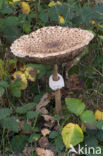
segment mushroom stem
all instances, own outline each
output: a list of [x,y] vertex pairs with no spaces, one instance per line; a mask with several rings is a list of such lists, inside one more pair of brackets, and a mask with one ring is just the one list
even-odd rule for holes
[[[55,106],[56,112],[58,115],[62,115],[62,110],[61,97],[61,90],[59,89],[55,91]],[[54,81],[58,81],[59,77],[58,76],[58,67],[56,63],[54,66],[53,73],[53,77]]]

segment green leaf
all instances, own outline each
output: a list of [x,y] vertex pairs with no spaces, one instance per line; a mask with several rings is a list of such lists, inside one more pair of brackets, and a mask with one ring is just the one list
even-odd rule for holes
[[36,134],[31,134],[30,138],[29,139],[30,144],[31,143],[35,141],[38,141],[40,137],[40,135],[35,133]]
[[103,120],[98,121],[96,122],[96,126],[98,129],[102,129],[103,131]]
[[13,26],[11,25],[15,26],[19,24],[19,22],[18,17],[14,16],[9,16],[5,18],[4,21],[5,26]]
[[23,130],[28,132],[32,132],[32,128],[29,124],[25,123],[23,125]]
[[13,13],[13,11],[9,6],[5,4],[2,8],[1,13],[4,14],[8,14],[8,15],[12,13]]
[[23,31],[26,33],[30,33],[31,29],[31,25],[28,23],[24,23],[23,26]]
[[7,117],[8,115],[9,117],[12,113],[12,110],[11,110],[8,108],[1,108],[0,111],[0,120],[1,120]]
[[49,138],[53,139],[58,136],[58,132],[57,131],[53,131],[49,134]]
[[25,146],[27,142],[28,137],[24,135],[16,135],[16,137],[15,135],[11,141],[11,146],[13,151],[16,152],[22,152],[23,151]]
[[27,113],[27,119],[33,119],[38,116],[38,112],[30,111],[28,112]]
[[55,138],[55,144],[57,150],[58,148],[58,151],[62,151],[64,147],[63,141],[61,135],[59,135],[59,136]]
[[98,130],[100,131],[97,131],[96,137],[99,141],[103,142],[103,130]]
[[0,0],[0,9],[2,9],[3,1],[4,0]]
[[47,21],[48,23],[48,13],[47,15],[46,10],[42,10],[39,17],[41,20],[41,21],[46,23]]
[[9,118],[2,119],[0,122],[2,126],[2,127],[14,132],[18,132],[19,130],[19,124],[15,119],[14,117],[7,117]]
[[0,83],[0,87],[7,88],[9,86],[7,82],[8,81],[1,80]]
[[80,116],[80,120],[81,119],[83,123],[92,124],[96,123],[95,122],[95,117],[93,112],[89,110],[84,111]]
[[27,104],[23,105],[25,106],[17,107],[16,112],[20,114],[24,114],[28,111],[32,110],[36,105],[35,103],[31,103]]
[[0,96],[4,96],[3,95],[5,91],[6,90],[2,87],[0,87]]
[[90,147],[97,147],[98,145],[98,141],[95,136],[89,137],[91,136],[87,136],[86,138],[85,136],[85,145],[88,145]]
[[11,87],[10,89],[13,96],[16,97],[20,97],[21,95],[21,90],[19,88],[15,87]]
[[65,102],[66,100],[66,103],[68,110],[76,115],[80,115],[84,110],[85,108],[85,104],[78,99],[74,98],[66,98]]
[[71,123],[68,124],[64,127],[62,131],[62,135],[63,141],[67,149],[71,148],[70,147],[70,144],[72,144],[72,146],[76,146],[78,144],[83,141],[84,137],[82,130],[79,126],[79,125]]

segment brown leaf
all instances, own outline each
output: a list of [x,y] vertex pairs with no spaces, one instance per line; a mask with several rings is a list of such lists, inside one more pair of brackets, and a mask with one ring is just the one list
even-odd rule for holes
[[43,107],[47,106],[50,101],[49,96],[49,94],[47,93],[45,94],[44,94],[39,103],[36,107],[36,110],[38,110],[42,108]]
[[37,155],[40,156],[54,156],[54,153],[50,150],[46,150],[42,148],[36,148]]
[[45,136],[49,134],[50,134],[51,131],[49,129],[45,128],[44,127],[41,131],[42,135]]
[[40,113],[44,115],[48,114],[48,110],[44,107],[43,107],[40,109]]
[[28,154],[30,156],[32,156],[32,151],[33,153],[35,149],[32,147],[30,147],[26,146],[23,151],[23,153],[27,155]]
[[49,115],[41,115],[45,118],[43,119],[47,122],[43,125],[46,127],[50,128],[50,129],[55,125],[55,121],[53,117]]
[[47,121],[54,120],[52,116],[48,115],[42,115],[45,121]]
[[49,144],[48,138],[43,136],[43,137],[40,138],[38,144],[39,142],[39,146],[42,148],[46,148]]
[[53,121],[49,121],[45,123],[44,126],[50,128],[50,129],[53,128],[54,124],[55,126],[55,122]]
[[[19,124],[19,128],[23,134],[30,134],[32,132],[26,131],[25,131],[23,126],[25,122],[26,121],[20,121]],[[32,126],[30,125],[32,124],[31,121],[28,121],[28,125]]]

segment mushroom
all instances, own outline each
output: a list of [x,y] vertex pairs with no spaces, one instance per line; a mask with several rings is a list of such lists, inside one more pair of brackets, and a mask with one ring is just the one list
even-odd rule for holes
[[49,81],[49,85],[55,92],[55,105],[57,114],[61,115],[62,113],[61,98],[61,94],[60,90],[63,86],[64,88],[64,82],[63,77],[59,74],[58,73],[58,64],[74,60],[76,56],[78,56],[89,43],[93,38],[94,36],[92,32],[78,28],[72,28],[57,26],[51,26],[47,27],[44,27],[37,30],[33,32],[28,35],[24,35],[22,36],[18,39],[13,42],[11,46],[11,51],[14,55],[23,59],[31,63],[50,64],[54,66],[53,70],[53,74],[50,78]]

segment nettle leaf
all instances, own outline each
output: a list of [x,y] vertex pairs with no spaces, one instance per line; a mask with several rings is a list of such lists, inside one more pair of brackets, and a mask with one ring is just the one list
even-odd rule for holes
[[7,117],[8,115],[9,117],[12,113],[12,110],[11,110],[8,108],[1,108],[0,111],[0,120],[1,120]]
[[80,120],[81,119],[83,123],[92,124],[96,123],[95,122],[95,117],[93,112],[89,110],[84,111],[80,116]]
[[38,141],[40,137],[40,134],[38,134],[34,133],[33,135],[32,133],[28,141],[31,143],[35,141]]
[[5,91],[6,90],[2,87],[0,87],[0,96],[4,96],[3,95]]
[[49,138],[53,139],[58,136],[58,132],[57,131],[53,131],[49,134]]
[[9,43],[13,42],[13,41],[21,36],[21,32],[19,28],[18,27],[14,25],[15,26],[12,25],[10,26],[8,26],[4,27],[3,32],[3,37],[5,37]]
[[74,98],[67,98],[65,99],[68,110],[76,115],[80,115],[84,110],[85,108],[85,104],[78,99]]
[[1,11],[2,14],[8,14],[8,15],[14,12],[13,11],[7,4],[4,4]]
[[59,136],[55,138],[55,144],[57,150],[58,148],[58,151],[62,151],[64,147],[63,141],[61,135],[59,135]]
[[64,127],[62,131],[62,135],[63,141],[67,149],[71,148],[70,147],[70,145],[75,146],[81,142],[83,141],[84,137],[82,130],[79,126],[79,125],[71,123],[68,124]]
[[35,103],[30,103],[23,106],[19,107],[17,107],[16,112],[20,114],[24,114],[28,111],[32,110],[36,105]]
[[7,88],[9,86],[7,81],[1,80],[0,83],[0,87]]
[[6,26],[13,26],[11,25],[15,26],[19,24],[19,22],[18,17],[14,16],[8,16],[10,17],[6,17],[4,20],[5,27]]
[[38,112],[33,111],[29,111],[28,113],[27,111],[27,119],[33,119],[38,116]]
[[23,130],[28,132],[32,132],[32,128],[29,124],[25,123],[23,125]]
[[16,97],[20,97],[21,95],[21,90],[17,87],[11,87],[10,89],[13,96]]
[[27,142],[28,136],[24,135],[16,135],[16,137],[15,135],[11,141],[11,146],[13,151],[16,152],[22,152],[23,151],[25,146]]
[[7,117],[9,118],[2,119],[0,122],[2,126],[2,127],[14,132],[18,132],[19,130],[19,124],[14,117]]
[[39,17],[41,20],[41,21],[46,23],[47,21],[48,23],[48,13],[47,15],[46,10],[42,10],[39,16]]

